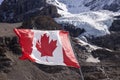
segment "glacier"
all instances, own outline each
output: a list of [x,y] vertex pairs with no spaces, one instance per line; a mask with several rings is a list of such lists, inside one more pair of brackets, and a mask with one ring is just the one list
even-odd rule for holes
[[[59,14],[62,16],[58,18],[54,18],[56,19],[54,20],[60,24],[69,23],[67,24],[72,24],[77,27],[83,29],[85,29],[86,32],[83,34],[82,35],[87,37],[91,37],[91,36],[95,37],[102,36],[108,34],[110,34],[109,29],[109,28],[111,25],[114,19],[114,16],[118,15],[117,14],[117,13],[115,14],[114,12],[106,10],[91,11],[89,7],[84,6],[83,4],[85,4],[85,0],[84,2],[84,0],[68,0],[70,1],[66,0],[47,0],[46,2],[49,4],[51,4],[57,7],[58,14]],[[90,2],[90,0],[87,0],[86,2]],[[113,1],[109,2],[109,4],[113,3],[111,2]]]
[[102,36],[108,34],[110,34],[109,29],[109,28],[111,25],[113,21],[113,14],[109,12],[109,15],[107,10],[107,12],[103,11],[99,11],[93,12],[94,11],[90,11],[88,12],[84,12],[77,14],[69,15],[58,18],[55,18],[56,22],[58,22],[60,24],[66,24],[64,23],[72,24],[77,27],[82,28],[80,29],[85,29],[86,33],[85,31],[82,35],[89,37],[93,36],[95,37]]
[[[87,55],[86,63],[87,62],[99,63],[101,61],[97,58],[95,58],[89,53],[93,50],[99,49],[101,48],[94,45],[92,45],[83,40],[82,41],[82,37],[86,38],[87,37],[91,38],[96,37],[103,36],[109,34],[110,34],[110,33],[109,29],[112,24],[113,20],[114,20],[114,16],[120,15],[119,12],[114,12],[106,10],[102,10],[102,8],[104,5],[99,6],[92,10],[91,9],[92,5],[88,7],[83,4],[86,4],[94,0],[86,0],[88,1],[84,0],[47,0],[46,2],[49,4],[51,4],[57,7],[58,14],[59,14],[62,16],[58,18],[55,18],[55,21],[60,24],[71,24],[75,26],[76,28],[80,28],[85,30],[85,32],[78,37],[79,42],[83,44],[79,44],[85,46],[85,45],[89,45],[91,49],[91,50]],[[98,5],[98,3],[100,4],[104,3],[105,5],[104,1],[99,0],[102,1],[97,3],[97,0],[96,3],[93,5]],[[108,2],[108,6],[109,5],[115,0],[112,0]],[[100,10],[97,10],[98,9]]]

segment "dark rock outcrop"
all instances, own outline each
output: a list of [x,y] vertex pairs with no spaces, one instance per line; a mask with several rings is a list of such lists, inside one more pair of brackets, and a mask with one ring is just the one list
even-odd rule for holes
[[[105,46],[102,46],[102,47],[95,50],[93,49],[91,50],[89,45],[85,44],[87,45],[83,45],[78,41],[77,41],[74,39],[72,39],[73,46],[74,52],[75,50],[76,56],[77,56],[80,63],[81,67],[85,80],[115,80],[113,79],[118,80],[120,79],[120,76],[117,75],[120,75],[119,71],[120,67],[120,63],[119,65],[120,59],[119,60],[120,55],[120,51],[116,50],[117,51],[108,49],[104,48],[101,48]],[[91,56],[92,56],[95,58],[97,58],[101,61],[97,63],[90,62],[86,62],[86,59]],[[98,42],[100,44],[102,44],[102,42]],[[93,58],[92,61],[95,61]],[[107,44],[103,43],[106,45],[109,45]],[[120,45],[120,43],[117,44]],[[95,43],[97,44],[97,42]],[[112,45],[111,47],[113,47]],[[104,43],[104,40],[103,41]]]
[[58,30],[62,29],[62,27],[54,21],[54,19],[49,16],[36,16],[38,17],[34,17],[34,18],[23,22],[22,26],[18,28],[32,29],[45,30]]
[[93,0],[89,1],[87,2],[86,0],[85,5],[86,6],[88,7],[92,10],[107,10],[111,11],[116,12],[120,10],[120,0],[111,0],[107,2],[105,2],[101,0],[97,1],[99,0]]
[[19,22],[21,21],[30,19],[32,17],[39,15],[48,15],[52,17],[58,17],[59,15],[58,16],[56,7],[52,6],[53,5],[46,4],[46,0],[35,0],[37,1],[31,0],[4,0],[0,6],[0,21],[3,22]]
[[8,44],[5,42],[9,42],[8,41],[6,38],[2,37],[0,37],[0,44],[1,42],[0,47],[0,72],[8,73],[9,72],[12,65],[12,63],[11,59],[8,58],[5,53],[6,53],[7,49],[6,45]]
[[115,19],[112,24],[109,30],[112,31],[118,31],[116,32],[120,31],[120,16],[116,16]]
[[100,60],[104,60],[105,61],[109,60],[110,62],[114,61],[118,62],[116,61],[120,61],[119,56],[120,58],[120,52],[116,51],[109,51],[105,49],[99,49],[92,51],[92,55],[96,58],[99,57]]
[[63,29],[69,32],[70,36],[74,37],[78,37],[80,35],[85,32],[85,30],[80,28],[78,28],[75,26],[71,24],[65,23],[67,24],[62,24],[60,25],[64,28]]
[[112,35],[107,35],[100,37],[95,38],[91,40],[92,43],[97,45],[101,47],[108,48],[116,51],[120,51],[120,32],[116,32],[118,33],[114,32],[112,33],[110,34]]

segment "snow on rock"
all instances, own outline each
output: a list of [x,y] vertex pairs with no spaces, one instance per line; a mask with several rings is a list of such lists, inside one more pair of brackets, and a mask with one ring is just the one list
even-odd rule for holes
[[0,6],[1,4],[3,1],[4,0],[0,0]]
[[87,39],[83,36],[79,37],[81,38],[74,38],[76,39],[78,44],[83,47],[87,50],[86,55],[86,62],[99,63],[101,61],[97,58],[94,58],[92,54],[91,53],[93,50],[102,49],[101,47],[98,47],[87,42]]
[[[75,38],[81,46],[89,46],[91,49],[88,51],[90,52],[97,49],[102,49],[102,48],[95,45],[92,45],[86,41],[88,40],[83,36],[78,37],[80,38]],[[84,39],[84,40],[83,41],[83,39]]]
[[108,10],[116,12],[116,11],[120,10],[120,5],[119,7],[120,3],[120,0],[86,0],[83,5],[85,5],[85,6],[90,8],[90,9],[95,11],[98,10],[104,10],[102,9],[107,10]]
[[[92,0],[47,0],[45,1],[49,4],[51,4],[57,7],[58,14],[59,14],[62,16],[58,18],[55,18],[56,22],[60,24],[72,24],[78,28],[84,29],[86,31],[78,37],[78,42],[79,40],[78,44],[86,48],[87,52],[86,56],[87,56],[86,62],[90,62],[97,63],[101,61],[97,58],[94,58],[91,53],[92,51],[97,49],[101,49],[101,47],[98,47],[94,45],[92,45],[88,43],[86,38],[85,37],[93,38],[94,37],[102,36],[108,34],[110,34],[109,29],[110,25],[111,26],[114,19],[113,17],[117,15],[119,13],[115,13],[111,11],[103,10],[105,6],[105,5],[109,5],[108,6],[112,4],[115,0],[111,0],[106,2],[107,1],[99,0],[100,1]],[[92,10],[93,7],[93,12]],[[118,3],[118,0],[117,1]],[[95,7],[96,6],[98,7]]]
[[97,58],[94,58],[92,55],[88,57],[86,61],[87,62],[98,63],[101,61]]
[[[92,36],[96,37],[101,36],[108,34],[110,34],[109,29],[109,28],[111,25],[113,21],[113,19],[114,13],[110,11],[103,10],[99,11],[90,11],[89,7],[84,6],[83,4],[90,3],[88,2],[93,2],[93,0],[86,0],[88,1],[80,0],[47,0],[45,1],[49,4],[51,4],[57,7],[58,12],[62,17],[54,19],[57,20],[55,21],[61,24],[67,23],[72,24],[77,27],[82,28],[84,28],[86,32],[82,35],[90,37],[91,36]],[[110,4],[114,1],[112,0],[110,0],[112,1],[107,4]],[[101,3],[100,1],[99,3]]]
[[84,6],[83,3],[84,5],[84,0],[58,0],[59,2],[65,4],[68,11],[69,12],[73,14],[79,13],[91,10],[89,8]]
[[[87,11],[91,10],[89,8],[84,6],[83,4],[83,0],[47,0],[45,1],[49,4],[51,4],[57,7],[58,11],[59,14],[63,16],[66,15],[75,14]],[[71,3],[72,3],[72,4],[71,5]]]
[[86,12],[92,10],[93,11],[104,10],[108,10],[116,12],[120,10],[120,5],[119,7],[120,3],[120,0],[106,0],[108,1],[104,0],[46,0],[47,3],[50,4],[54,5],[58,7],[58,13],[62,14],[63,10],[65,14],[66,11],[73,14],[77,14],[82,12]]
[[68,11],[67,6],[64,4],[60,2],[57,1],[59,0],[47,0],[45,1],[49,4],[51,4],[57,7],[58,13],[62,16],[66,15],[64,14],[69,14]]

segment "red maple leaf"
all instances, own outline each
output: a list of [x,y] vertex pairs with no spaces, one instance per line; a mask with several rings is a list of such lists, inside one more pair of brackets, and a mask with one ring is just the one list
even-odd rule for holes
[[55,41],[51,40],[49,43],[49,35],[48,38],[46,34],[45,33],[42,37],[41,35],[41,40],[38,40],[36,44],[36,46],[37,50],[41,52],[41,57],[44,56],[53,56],[53,54],[52,54],[55,49],[57,46],[56,47],[57,40],[53,40]]

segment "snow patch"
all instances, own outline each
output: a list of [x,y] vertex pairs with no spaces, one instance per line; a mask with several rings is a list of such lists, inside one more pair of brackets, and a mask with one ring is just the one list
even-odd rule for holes
[[0,6],[1,4],[1,3],[5,0],[0,0]]
[[92,57],[94,56],[89,56],[86,61],[87,62],[98,63],[101,61],[97,58]]
[[102,48],[95,45],[93,45],[87,42],[87,39],[83,36],[78,37],[80,38],[74,38],[78,41],[76,42],[82,46],[89,46],[91,49],[92,50],[88,52],[90,52],[97,49],[102,49]]
[[[47,0],[45,1],[49,4],[51,4],[57,7],[58,9],[58,13],[62,15],[64,15],[63,12],[65,13],[69,13],[67,12],[74,14],[87,11],[91,10],[83,5],[84,0]],[[71,5],[71,3],[72,3],[72,4]]]
[[86,55],[87,57],[86,62],[88,62],[97,63],[101,61],[97,58],[94,58],[91,53],[92,51],[98,49],[103,49],[100,47],[98,47],[94,45],[92,45],[88,43],[86,38],[83,36],[79,37],[81,38],[74,38],[76,39],[78,44],[86,48],[88,53]]

